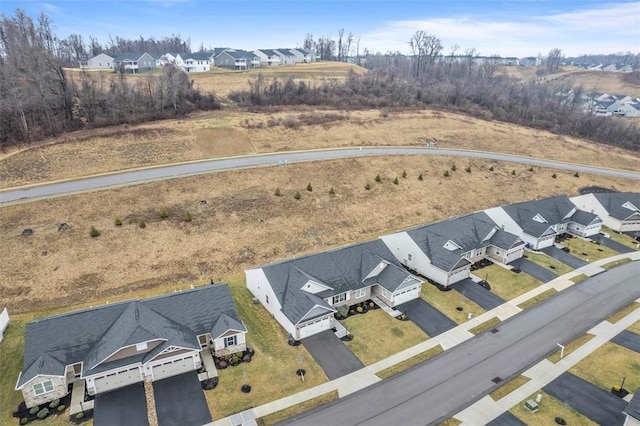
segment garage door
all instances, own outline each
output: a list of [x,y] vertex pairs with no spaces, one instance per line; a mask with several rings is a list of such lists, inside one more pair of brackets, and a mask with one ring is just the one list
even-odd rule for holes
[[165,362],[156,366],[152,367],[154,381],[173,376],[187,372],[195,370],[193,356],[189,356],[184,358]]
[[420,288],[421,287],[418,286],[404,289],[400,292],[394,295],[394,307],[405,302],[418,298],[420,295]]
[[316,320],[307,322],[298,326],[299,340],[304,338],[323,331],[331,329],[331,317],[325,317]]
[[141,372],[139,367],[132,368],[115,373],[111,373],[95,379],[94,382],[96,393],[104,392],[120,388],[134,383],[141,382],[142,380]]

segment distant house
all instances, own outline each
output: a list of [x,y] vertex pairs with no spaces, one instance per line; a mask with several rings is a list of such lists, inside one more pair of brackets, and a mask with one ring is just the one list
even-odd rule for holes
[[8,312],[6,308],[3,308],[2,312],[0,314],[0,342],[2,342],[3,338],[4,331],[6,330],[10,322],[10,318]]
[[156,58],[147,53],[125,53],[117,55],[114,59],[114,69],[116,72],[127,73],[137,73],[151,70],[156,68]]
[[380,237],[399,262],[408,268],[444,286],[448,286],[469,277],[472,264],[486,258],[492,259],[506,264],[522,257],[524,249],[524,243],[518,236],[500,229],[484,211],[421,226],[393,234],[385,235]]
[[601,69],[604,71],[614,72],[617,71],[617,67],[616,64],[610,64]]
[[540,62],[538,58],[534,57],[525,57],[519,59],[519,65],[522,66],[539,66]]
[[27,408],[67,396],[71,383],[84,382],[88,395],[94,395],[144,381],[154,381],[199,369],[206,357],[226,355],[244,351],[246,328],[239,319],[229,287],[224,283],[142,300],[135,300],[111,304],[36,320],[26,324],[23,368],[17,380],[16,389],[22,391]]
[[110,69],[114,69],[114,58],[106,54],[102,53],[86,61],[80,61],[80,68],[85,69],[103,69],[107,70]]
[[210,62],[211,54],[207,52],[197,52],[193,53],[184,53],[179,55],[182,60],[184,64],[182,66],[183,70],[188,73],[192,73],[205,72],[210,71]]
[[606,193],[601,193],[587,194],[573,197],[569,200],[579,209],[596,214],[602,219],[604,225],[618,232],[625,232],[640,231],[640,193],[626,192],[610,192]]
[[340,306],[348,307],[375,297],[380,303],[393,307],[420,297],[422,281],[405,270],[395,259],[393,255],[381,240],[376,240],[284,261],[245,271],[247,286],[254,296],[274,317],[290,335],[296,341],[338,326],[334,316]]
[[298,58],[298,62],[304,63],[308,63],[315,62],[315,56],[312,51],[304,48],[298,48],[294,49],[290,49],[290,52],[297,56]]
[[275,49],[274,52],[280,56],[280,64],[283,65],[293,65],[298,62],[299,62],[298,57],[297,55],[293,53],[290,49]]
[[259,49],[252,52],[259,57],[261,66],[264,67],[268,67],[279,66],[281,63],[281,59],[280,55],[273,50],[267,49]]
[[633,68],[629,65],[623,65],[617,70],[620,72],[632,72],[633,70]]
[[484,212],[499,226],[504,230],[519,237],[532,249],[537,250],[554,245],[556,235],[564,233],[571,233],[583,237],[590,237],[599,233],[603,221],[595,214],[580,210],[565,196],[557,196],[549,198],[518,203],[488,209]]
[[254,53],[241,50],[230,49],[226,49],[215,57],[215,66],[235,70],[247,70],[260,67],[260,58]]

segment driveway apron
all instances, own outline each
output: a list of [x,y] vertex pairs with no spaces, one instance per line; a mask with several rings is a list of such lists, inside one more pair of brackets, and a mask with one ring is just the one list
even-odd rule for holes
[[501,298],[472,280],[467,278],[450,286],[463,295],[476,303],[486,310],[490,310],[505,303],[505,300]]
[[486,425],[489,426],[526,426],[526,423],[523,422],[511,413],[507,411],[493,420]]
[[124,425],[139,426],[148,426],[147,409],[144,386],[141,382],[116,390],[96,395],[94,402],[94,426],[120,426]]
[[542,249],[541,251],[553,258],[575,269],[579,268],[588,264],[588,262],[582,260],[554,246],[550,246]]
[[333,380],[363,368],[364,364],[353,353],[330,329],[301,340],[304,346],[324,371],[329,380]]
[[[158,420],[159,426],[200,426],[212,421],[211,415],[209,411],[201,385],[198,379],[197,372],[193,371],[191,372],[182,374],[153,382],[157,416]],[[240,388],[236,390],[240,393]]]
[[422,330],[430,337],[434,337],[451,329],[458,325],[445,315],[421,298],[418,298],[394,307],[403,313]]
[[638,334],[628,330],[623,330],[623,331],[610,340],[612,342],[625,347],[633,351],[640,353],[640,334]]
[[[627,402],[581,378],[570,373],[566,372],[543,388],[544,391],[599,424],[612,426],[623,425],[625,417],[622,411],[626,406]],[[544,398],[541,403],[544,404]]]
[[512,263],[513,266],[528,274],[542,282],[546,283],[555,279],[559,276],[558,275],[539,265],[527,259],[523,258]]
[[598,242],[602,245],[612,249],[620,253],[631,253],[635,251],[635,250],[623,244],[601,235],[598,237],[596,237]]

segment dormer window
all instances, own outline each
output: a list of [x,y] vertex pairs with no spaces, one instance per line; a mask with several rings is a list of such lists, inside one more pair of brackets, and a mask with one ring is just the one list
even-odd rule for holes
[[543,217],[539,214],[536,214],[533,218],[534,221],[541,223],[548,223],[548,221]]

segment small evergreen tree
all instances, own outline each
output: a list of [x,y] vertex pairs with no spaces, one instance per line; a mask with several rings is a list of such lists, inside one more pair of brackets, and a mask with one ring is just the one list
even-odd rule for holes
[[444,177],[449,177],[450,175],[449,171],[447,169],[444,173]]
[[579,173],[577,171],[574,173],[574,177],[579,177]]
[[274,192],[275,196],[281,197],[280,196],[282,195],[280,190],[281,189],[277,188],[275,190],[275,194]]
[[558,178],[557,177],[556,173],[553,173],[551,177],[554,179]]
[[512,170],[511,174],[515,176],[516,175],[516,171],[514,170]]
[[407,173],[405,169],[402,173],[402,178],[407,178]]
[[294,196],[294,197],[296,200],[300,200],[301,199],[301,195],[299,191],[297,191]]
[[122,221],[117,215],[114,219],[114,225],[116,226],[120,226],[122,225]]
[[489,171],[493,171],[492,172],[494,171],[494,167],[492,166],[490,166]]
[[423,179],[423,175],[421,174],[419,174],[418,179],[420,181],[424,180]]
[[192,220],[192,216],[190,212],[188,211],[186,211],[184,217],[185,222],[191,222]]
[[162,208],[159,213],[161,218],[164,219],[165,219],[169,216],[168,212],[166,208]]
[[468,173],[471,173],[471,167],[469,166],[464,170]]
[[144,220],[141,219],[138,223],[139,228],[143,229],[146,228],[146,224]]
[[308,190],[306,191],[312,192],[313,190],[311,183],[309,182],[306,188]]
[[398,177],[394,177],[396,178],[393,180],[393,182],[395,185],[399,185],[399,182]]
[[99,230],[93,226],[91,226],[90,232],[90,236],[93,238],[97,238],[101,234]]
[[534,171],[533,167],[531,167],[527,170],[530,172],[533,172]]
[[329,191],[330,196],[331,195],[335,195],[335,191],[333,187],[331,187]]
[[375,180],[377,183],[381,183],[381,176],[378,174],[375,178]]
[[454,173],[457,169],[456,164],[455,166],[455,162],[451,167],[451,171],[454,171]]
[[370,190],[371,187],[369,183],[366,183],[365,188],[364,186],[365,190]]

